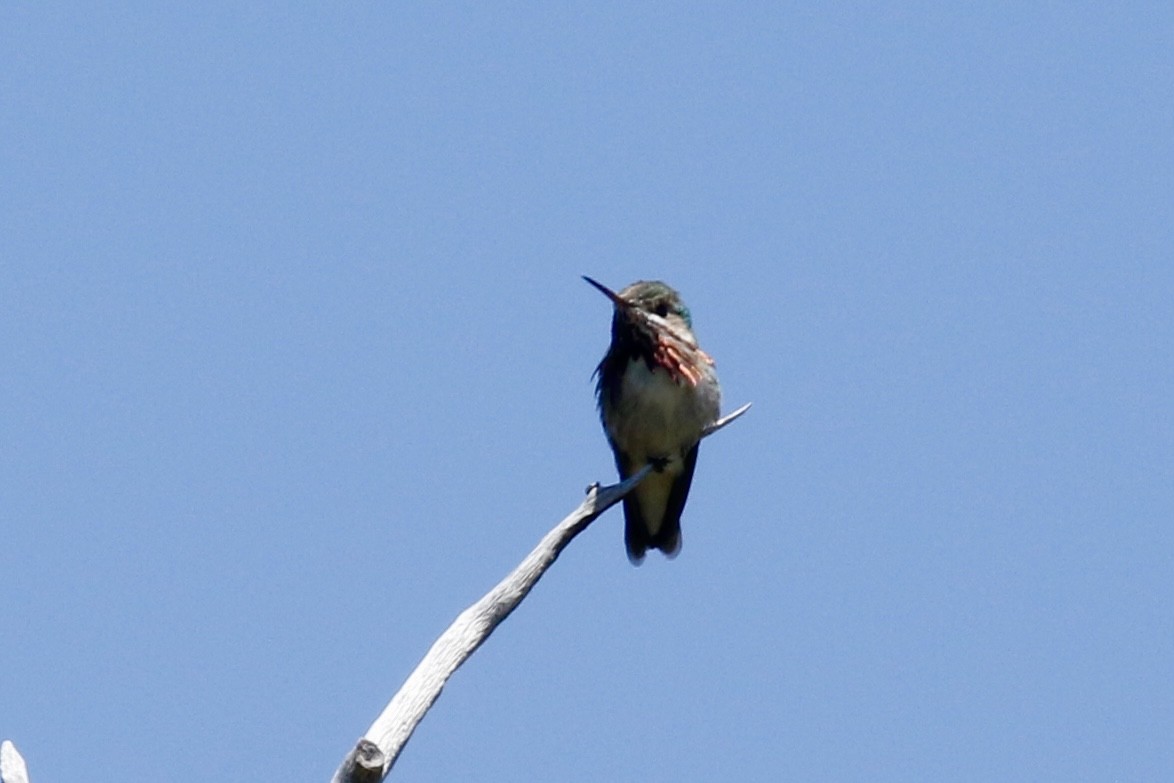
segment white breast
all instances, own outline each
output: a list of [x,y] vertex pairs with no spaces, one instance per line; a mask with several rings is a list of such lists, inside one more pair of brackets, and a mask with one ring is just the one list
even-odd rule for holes
[[705,368],[708,377],[696,386],[674,381],[664,369],[650,370],[644,360],[636,359],[624,374],[620,408],[607,417],[609,434],[618,446],[640,464],[650,458],[664,458],[675,461],[697,442],[703,427],[717,418],[720,411],[720,394],[710,367]]

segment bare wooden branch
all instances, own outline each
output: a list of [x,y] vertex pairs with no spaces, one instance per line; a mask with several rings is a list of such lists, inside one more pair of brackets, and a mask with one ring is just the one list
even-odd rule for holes
[[753,403],[747,403],[729,414],[720,418],[706,427],[702,432],[701,438],[708,437],[740,417],[748,411],[751,407]]
[[27,768],[24,759],[10,740],[4,740],[0,745],[0,783],[29,783]]
[[[488,637],[493,631],[520,603],[568,544],[594,520],[635,488],[653,468],[646,466],[625,481],[605,487],[594,484],[587,488],[587,495],[582,504],[550,531],[514,570],[488,593],[462,613],[438,639],[387,706],[344,760],[332,778],[332,783],[365,783],[384,780],[408,740],[453,673]],[[750,408],[749,403],[710,425],[702,432],[702,438],[712,434],[744,414]]]

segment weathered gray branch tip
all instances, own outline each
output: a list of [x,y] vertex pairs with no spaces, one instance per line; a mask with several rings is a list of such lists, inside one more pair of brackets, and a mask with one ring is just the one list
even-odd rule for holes
[[[483,597],[464,611],[438,639],[387,706],[344,760],[332,778],[332,783],[366,783],[383,780],[394,764],[404,746],[453,673],[488,637],[493,631],[520,603],[572,539],[609,508],[619,502],[647,476],[652,467],[647,466],[624,481],[607,487],[591,484],[581,505],[551,530],[514,570]],[[747,404],[708,426],[702,433],[703,438],[715,433],[744,414],[751,406]]]
[[29,783],[27,768],[24,759],[10,740],[4,740],[0,745],[0,783]]

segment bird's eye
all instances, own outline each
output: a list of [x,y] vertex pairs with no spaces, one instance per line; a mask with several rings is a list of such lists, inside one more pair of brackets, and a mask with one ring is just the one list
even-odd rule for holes
[[660,317],[666,317],[669,311],[668,305],[663,302],[657,305],[654,312]]

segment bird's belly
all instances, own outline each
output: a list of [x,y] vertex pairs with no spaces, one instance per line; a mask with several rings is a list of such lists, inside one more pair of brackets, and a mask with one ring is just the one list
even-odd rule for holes
[[697,442],[704,427],[718,417],[720,409],[720,393],[711,368],[706,368],[701,382],[696,385],[676,382],[662,369],[651,370],[641,358],[631,362],[622,377],[621,393],[614,409],[609,412],[606,423],[609,435],[620,448],[638,462],[658,458],[675,462]]

